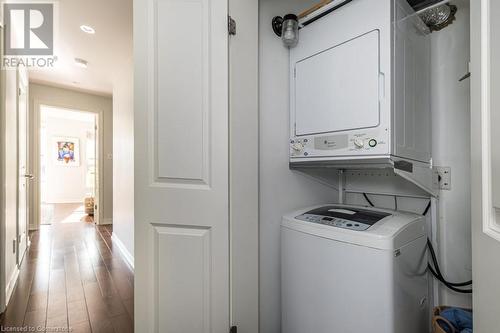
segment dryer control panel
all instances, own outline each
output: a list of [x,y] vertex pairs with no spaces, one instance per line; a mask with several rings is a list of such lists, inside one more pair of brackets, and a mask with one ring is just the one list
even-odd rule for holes
[[296,219],[308,222],[316,223],[334,227],[336,227],[358,231],[364,231],[368,229],[373,225],[386,217],[391,216],[391,214],[382,212],[358,209],[348,209],[336,206],[325,206],[307,212],[296,217]]
[[388,137],[387,130],[382,133],[378,130],[373,130],[369,131],[359,131],[349,134],[344,134],[340,133],[336,134],[314,135],[301,137],[292,137],[290,140],[290,156],[293,161],[294,158],[315,157],[346,156],[373,155],[385,155],[389,153]]

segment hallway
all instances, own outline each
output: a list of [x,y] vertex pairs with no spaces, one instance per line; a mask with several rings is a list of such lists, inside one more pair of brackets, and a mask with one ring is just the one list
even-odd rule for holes
[[111,239],[112,226],[94,226],[91,218],[83,214],[81,205],[57,205],[52,225],[42,225],[39,230],[31,233],[31,246],[23,262],[18,283],[1,323],[4,330],[10,327],[33,327],[32,331],[83,332],[133,332],[133,288],[134,278],[133,273],[121,257],[118,249],[113,247]]

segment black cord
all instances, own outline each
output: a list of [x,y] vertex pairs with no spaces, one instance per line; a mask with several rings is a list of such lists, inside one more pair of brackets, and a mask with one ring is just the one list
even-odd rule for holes
[[[468,286],[472,284],[472,280],[464,282],[460,282],[456,283],[447,281],[444,277],[440,269],[436,254],[431,241],[427,238],[427,246],[429,250],[434,267],[428,262],[428,269],[435,278],[442,283],[449,289],[459,293],[472,293],[472,289],[461,289],[456,287],[461,287]],[[366,193],[363,193],[364,198],[368,202],[370,206],[374,207],[373,201],[371,201]],[[426,215],[429,211],[431,207],[431,202],[430,200],[424,211],[422,215]],[[398,196],[395,196],[396,201]]]
[[459,293],[469,294],[473,292],[472,289],[460,289],[453,286],[447,283],[447,282],[443,277],[438,275],[434,270],[430,264],[428,264],[428,268],[432,275],[439,281],[445,285],[449,289]]
[[427,214],[431,207],[431,202],[430,200],[424,211],[422,215],[425,216]]
[[[436,269],[436,273],[442,277],[443,277],[443,274],[441,273],[437,259],[437,257],[431,241],[428,238],[427,243],[427,245],[429,248],[432,260]],[[459,283],[455,283],[449,282],[447,280],[447,283],[453,286],[467,286],[472,284],[472,280],[468,281]]]
[[369,204],[371,207],[374,207],[374,205],[370,199],[369,198],[367,194],[365,193],[363,193],[363,195],[365,199]]
[[446,280],[441,272],[433,246],[430,240],[427,238],[427,246],[428,246],[432,261],[434,265],[435,270],[429,262],[428,268],[432,275],[441,282],[447,287],[452,290],[461,293],[472,293],[472,289],[460,289],[455,287],[468,286],[472,284],[472,280],[464,282],[460,282],[456,283],[454,282],[450,282]]

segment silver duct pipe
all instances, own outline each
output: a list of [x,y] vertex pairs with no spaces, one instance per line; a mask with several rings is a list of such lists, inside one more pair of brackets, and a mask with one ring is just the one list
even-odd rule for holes
[[456,19],[455,15],[457,11],[457,6],[449,4],[449,1],[444,1],[429,7],[422,10],[417,13],[431,31],[437,31],[441,30],[449,25]]

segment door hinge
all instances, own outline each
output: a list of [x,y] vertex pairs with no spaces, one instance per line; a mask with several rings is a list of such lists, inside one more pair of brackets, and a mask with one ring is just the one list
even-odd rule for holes
[[230,329],[229,333],[237,333],[237,326],[232,326]]
[[229,35],[233,35],[232,36],[236,35],[236,21],[230,16],[228,16],[228,29]]

